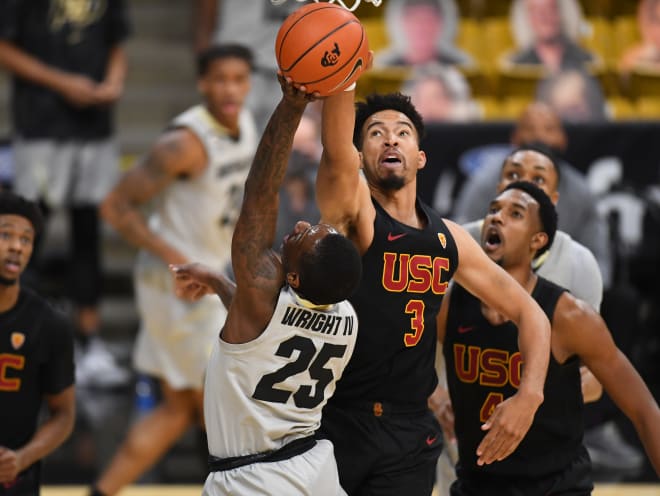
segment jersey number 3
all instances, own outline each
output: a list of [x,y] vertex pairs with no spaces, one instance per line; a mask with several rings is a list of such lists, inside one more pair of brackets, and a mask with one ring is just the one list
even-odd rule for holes
[[[296,407],[314,409],[323,401],[325,388],[334,377],[332,370],[323,367],[331,358],[342,358],[346,349],[346,345],[338,345],[325,343],[318,353],[312,340],[302,336],[293,336],[280,344],[276,353],[277,356],[290,358],[295,350],[299,352],[297,359],[287,364],[274,372],[264,375],[256,386],[253,398],[264,401],[280,403],[286,403],[292,393]],[[275,384],[280,383],[292,376],[305,371],[308,370],[311,378],[317,381],[315,388],[309,385],[301,385],[296,392],[275,388]]]

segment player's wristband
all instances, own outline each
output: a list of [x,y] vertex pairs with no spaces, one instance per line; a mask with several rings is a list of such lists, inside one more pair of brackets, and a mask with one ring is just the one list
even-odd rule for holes
[[356,87],[356,82],[354,82],[346,88],[343,90],[346,91],[346,92],[354,90]]

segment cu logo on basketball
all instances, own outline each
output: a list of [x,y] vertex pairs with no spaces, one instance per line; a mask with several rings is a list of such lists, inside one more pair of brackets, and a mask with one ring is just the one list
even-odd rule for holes
[[341,53],[338,45],[335,41],[334,45],[334,49],[330,51],[326,50],[321,60],[321,64],[323,67],[334,66],[339,60]]

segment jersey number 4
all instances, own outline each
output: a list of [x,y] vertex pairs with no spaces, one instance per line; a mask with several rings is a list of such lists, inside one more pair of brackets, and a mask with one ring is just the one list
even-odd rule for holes
[[[296,407],[314,409],[323,401],[326,386],[334,379],[333,371],[323,366],[332,358],[342,358],[347,346],[325,343],[317,355],[317,350],[312,340],[302,336],[293,336],[280,344],[276,353],[277,356],[290,358],[295,350],[299,352],[297,359],[287,364],[274,372],[264,375],[256,386],[253,397],[258,400],[280,403],[286,403],[292,393]],[[311,378],[317,381],[315,388],[309,385],[301,385],[296,392],[276,388],[275,384],[283,382],[290,377],[305,371],[308,370]]]

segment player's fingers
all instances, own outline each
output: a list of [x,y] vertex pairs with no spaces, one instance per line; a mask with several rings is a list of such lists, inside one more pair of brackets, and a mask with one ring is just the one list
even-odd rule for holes
[[489,464],[496,460],[496,456],[501,446],[502,441],[500,439],[499,431],[496,429],[490,431],[484,438],[477,449],[478,458],[477,463],[480,467],[485,464]]
[[374,54],[373,50],[369,50],[367,63],[365,69],[366,70],[370,69],[373,65]]

